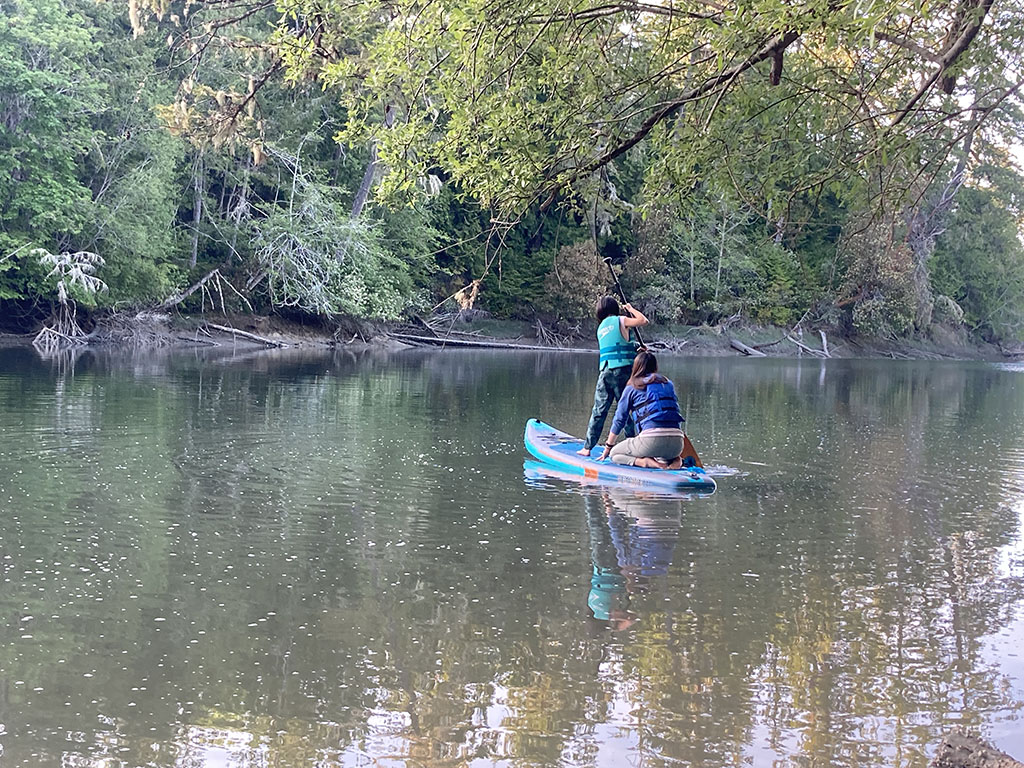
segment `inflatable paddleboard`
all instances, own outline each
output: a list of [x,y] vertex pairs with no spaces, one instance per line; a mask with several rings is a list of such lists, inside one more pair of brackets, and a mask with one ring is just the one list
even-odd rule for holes
[[541,462],[564,472],[590,479],[627,485],[710,493],[716,489],[716,482],[699,467],[684,468],[677,470],[638,468],[607,461],[597,461],[603,450],[599,445],[593,448],[589,457],[576,454],[583,447],[583,441],[536,419],[530,419],[526,425],[524,439],[526,449]]

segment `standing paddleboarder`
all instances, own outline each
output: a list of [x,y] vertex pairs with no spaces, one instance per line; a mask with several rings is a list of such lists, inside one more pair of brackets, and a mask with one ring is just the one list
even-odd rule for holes
[[[597,332],[600,354],[600,370],[595,391],[594,403],[583,448],[577,452],[581,455],[589,455],[593,447],[598,444],[608,412],[621,396],[630,377],[633,362],[637,352],[637,344],[632,339],[633,329],[649,324],[648,319],[628,303],[621,305],[612,295],[606,295],[596,304],[596,315],[599,323]],[[627,436],[633,436],[630,424],[627,428]]]

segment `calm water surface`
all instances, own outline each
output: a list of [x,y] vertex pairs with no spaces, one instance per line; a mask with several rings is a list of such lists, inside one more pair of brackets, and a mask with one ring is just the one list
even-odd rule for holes
[[682,394],[691,438],[720,481],[713,497],[670,498],[568,481],[524,468],[523,423],[534,415],[581,434],[590,408],[596,361],[589,356],[461,352],[307,356],[285,353],[211,357],[143,354],[40,361],[32,351],[0,349],[0,764],[7,766],[197,767],[386,766],[925,766],[944,730],[966,724],[1024,759],[1024,369],[971,363],[666,359],[662,364]]

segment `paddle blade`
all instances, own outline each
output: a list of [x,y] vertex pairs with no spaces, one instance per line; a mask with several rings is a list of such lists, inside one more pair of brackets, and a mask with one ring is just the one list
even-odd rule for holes
[[684,440],[683,449],[679,457],[683,460],[684,467],[687,463],[687,458],[691,458],[695,466],[703,468],[703,464],[700,459],[688,437],[684,433]]

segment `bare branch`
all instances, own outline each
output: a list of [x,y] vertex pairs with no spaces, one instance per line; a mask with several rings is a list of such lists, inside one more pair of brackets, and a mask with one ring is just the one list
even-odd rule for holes
[[941,56],[933,52],[906,37],[902,37],[882,31],[876,31],[874,36],[878,39],[912,52],[933,63],[941,63]]

